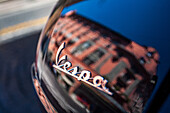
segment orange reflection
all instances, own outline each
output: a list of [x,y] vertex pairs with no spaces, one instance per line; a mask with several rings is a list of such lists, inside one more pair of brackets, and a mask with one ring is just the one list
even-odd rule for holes
[[[93,77],[97,75],[101,75],[109,81],[107,85],[114,94],[112,97],[114,99],[121,105],[122,105],[125,110],[133,112],[136,111],[142,112],[143,108],[153,89],[156,83],[151,82],[152,78],[156,75],[156,70],[159,60],[159,54],[154,48],[150,47],[144,47],[132,41],[109,29],[83,17],[74,13],[76,11],[72,11],[61,17],[58,21],[53,27],[49,33],[51,39],[48,47],[48,51],[51,55],[50,60],[54,64],[57,51],[59,46],[62,42],[66,42],[66,48],[63,52],[61,56],[68,55],[68,60],[72,63],[72,67],[79,66],[83,70],[87,70],[91,72]],[[87,98],[85,94],[78,91],[82,88],[82,83],[75,79],[70,77],[64,73],[60,72],[63,81],[58,80],[59,83],[64,81],[66,85],[62,87],[67,87],[68,93],[71,95],[77,93],[77,100],[88,108],[90,109],[90,105],[91,101]],[[92,88],[87,85],[94,93],[95,91],[97,95],[102,96],[99,92]],[[110,103],[106,95],[105,100]]]

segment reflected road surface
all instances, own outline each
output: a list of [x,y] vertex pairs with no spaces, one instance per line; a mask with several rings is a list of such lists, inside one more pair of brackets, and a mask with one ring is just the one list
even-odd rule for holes
[[31,65],[35,59],[35,55],[36,47],[39,35],[39,31],[38,33],[34,33],[26,36],[25,37],[8,43],[3,45],[0,45],[0,113],[41,113],[40,108],[38,103],[38,99],[34,90],[32,83],[30,69]]

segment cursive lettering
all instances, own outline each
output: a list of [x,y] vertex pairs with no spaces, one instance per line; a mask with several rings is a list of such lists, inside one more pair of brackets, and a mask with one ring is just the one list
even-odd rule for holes
[[[62,43],[58,49],[56,56],[56,64],[53,65],[54,68],[59,70],[75,78],[80,81],[82,81],[102,91],[110,95],[112,95],[112,91],[111,93],[107,87],[106,89],[107,80],[105,80],[102,76],[98,75],[94,77],[91,77],[91,72],[86,70],[84,70],[80,72],[79,71],[79,67],[77,66],[73,68],[71,68],[72,64],[71,62],[67,60],[67,55],[63,55],[60,59],[60,56],[65,47],[65,43],[66,42]],[[89,81],[89,79],[92,79],[92,82]],[[72,69],[69,69],[70,68]]]

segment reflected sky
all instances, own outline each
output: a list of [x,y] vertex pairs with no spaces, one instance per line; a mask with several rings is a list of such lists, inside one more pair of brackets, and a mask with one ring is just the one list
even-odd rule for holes
[[142,45],[151,46],[157,49],[160,55],[160,63],[158,67],[158,83],[156,87],[156,89],[157,89],[164,77],[168,70],[170,66],[169,61],[170,63],[170,53],[168,49],[170,48],[170,37],[169,33],[170,29],[169,27],[170,25],[170,17],[169,13],[170,9],[170,1],[168,0],[137,0],[139,1],[133,0],[124,0],[126,1],[120,0],[91,0],[87,1],[84,1],[80,3],[74,5],[65,9],[63,13],[73,9],[76,9],[78,14],[80,14],[99,23],[104,25],[113,30],[138,43]]
[[169,34],[170,18],[169,13],[170,9],[169,4],[170,6],[170,1],[166,0],[149,0],[151,1],[143,0],[136,1],[134,0],[128,0],[124,1],[116,0],[92,0],[90,1],[85,1],[74,5],[70,7],[65,9],[63,13],[73,9],[76,9],[78,13],[82,15],[98,22],[117,32],[134,41],[142,45],[151,46],[157,49],[159,53],[161,58],[160,59],[161,62],[158,68],[158,75],[160,80],[158,82],[162,80],[168,70],[168,69],[170,65],[166,62],[170,62],[170,54],[167,49],[170,48],[169,41],[170,41]]

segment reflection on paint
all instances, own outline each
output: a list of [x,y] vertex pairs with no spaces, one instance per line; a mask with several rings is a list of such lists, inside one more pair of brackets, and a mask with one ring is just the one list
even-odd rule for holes
[[[53,67],[73,77],[80,81],[82,81],[100,90],[105,92],[106,93],[110,95],[112,95],[112,94],[108,89],[107,87],[106,89],[107,79],[106,81],[103,77],[99,76],[91,77],[91,72],[86,70],[84,70],[80,72],[79,73],[79,68],[78,66],[71,69],[68,68],[71,68],[72,64],[72,63],[67,60],[67,55],[65,55],[60,58],[59,58],[61,54],[65,47],[65,42],[63,42],[60,46],[57,52],[56,57],[56,66],[54,63]],[[89,80],[92,80],[92,82],[89,82]],[[61,62],[66,61],[63,63]]]

